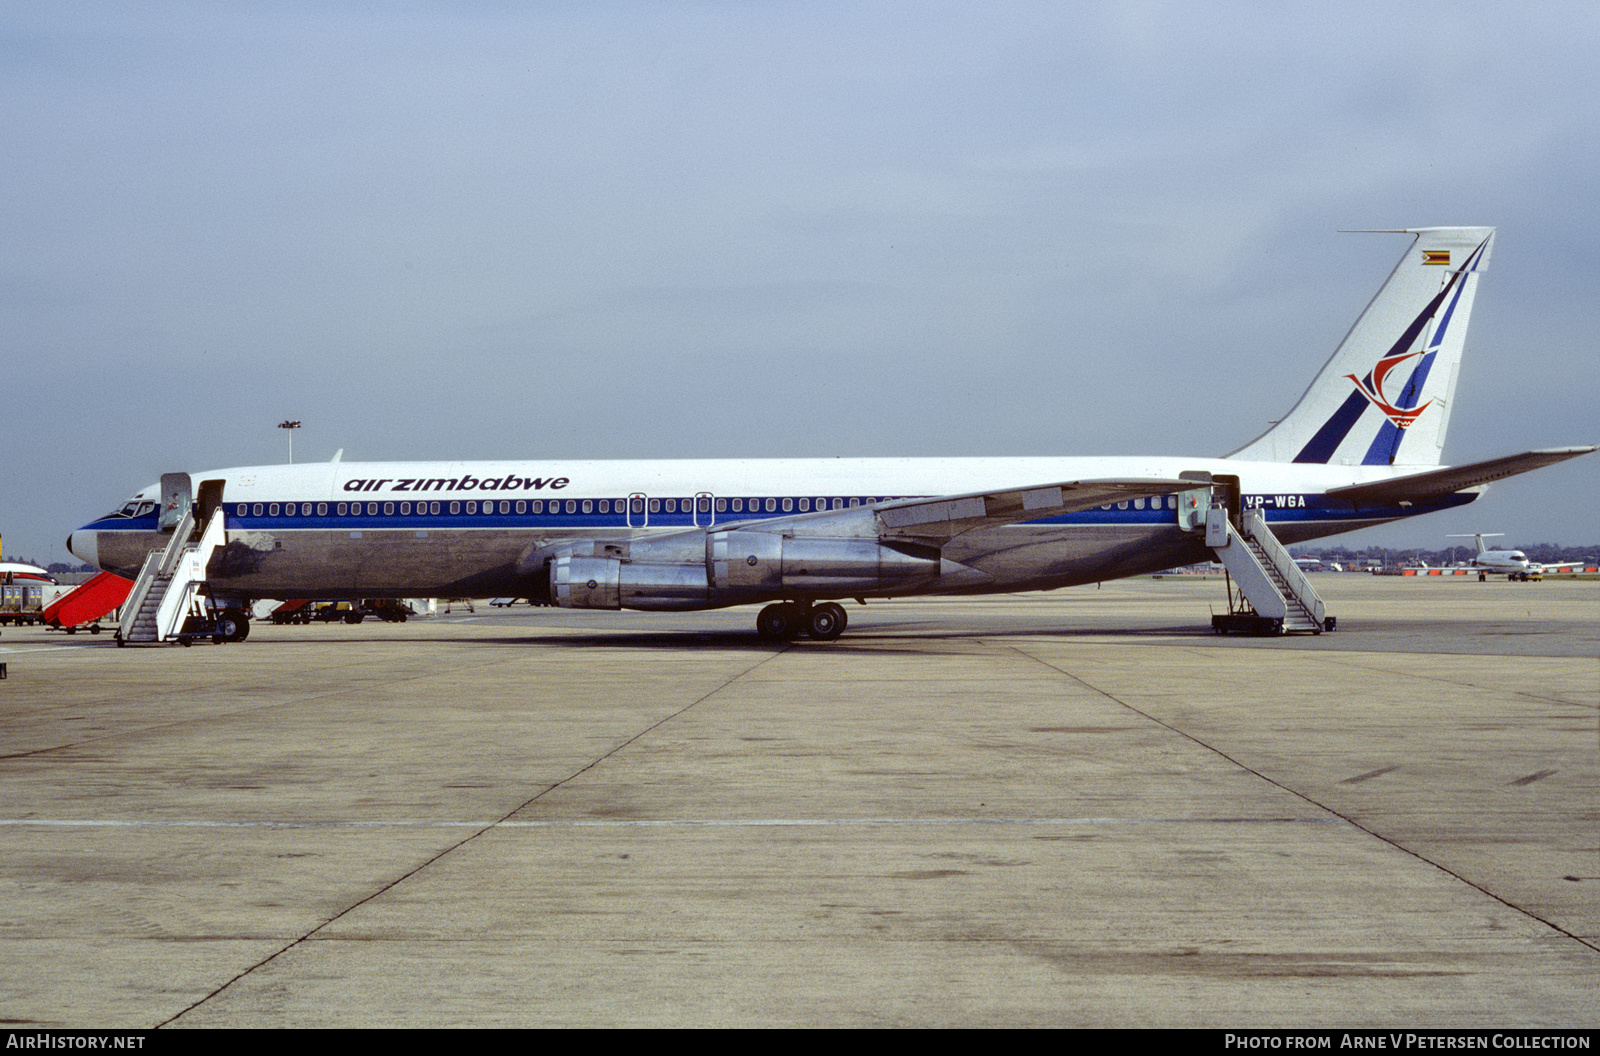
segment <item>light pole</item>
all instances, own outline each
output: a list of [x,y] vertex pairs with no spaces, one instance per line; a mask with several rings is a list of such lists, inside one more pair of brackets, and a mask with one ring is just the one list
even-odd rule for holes
[[297,420],[286,420],[278,424],[277,428],[287,430],[289,463],[293,465],[293,430],[301,427],[301,422]]

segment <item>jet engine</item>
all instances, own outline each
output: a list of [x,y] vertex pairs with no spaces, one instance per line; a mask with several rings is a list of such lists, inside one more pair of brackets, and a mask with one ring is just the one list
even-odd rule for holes
[[802,537],[748,530],[685,533],[657,538],[593,544],[591,555],[569,550],[553,555],[549,566],[550,600],[555,605],[572,608],[682,610],[720,607],[775,598],[816,599],[897,593],[928,582],[961,567],[942,561],[939,549],[914,543],[884,542],[875,539]]

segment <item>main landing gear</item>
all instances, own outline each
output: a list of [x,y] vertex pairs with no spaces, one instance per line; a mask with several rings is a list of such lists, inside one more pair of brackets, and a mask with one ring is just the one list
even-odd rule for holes
[[818,604],[783,602],[765,606],[758,615],[756,625],[759,637],[771,641],[792,641],[804,634],[818,641],[833,641],[840,637],[848,624],[848,617],[844,608],[836,603],[830,602]]

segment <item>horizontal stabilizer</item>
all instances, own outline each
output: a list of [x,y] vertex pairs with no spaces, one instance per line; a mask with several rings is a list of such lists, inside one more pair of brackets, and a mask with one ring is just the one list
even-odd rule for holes
[[1331,498],[1364,504],[1389,504],[1402,501],[1419,502],[1526,472],[1595,451],[1595,445],[1537,450],[1465,465],[1445,468],[1408,476],[1329,490],[1326,494]]

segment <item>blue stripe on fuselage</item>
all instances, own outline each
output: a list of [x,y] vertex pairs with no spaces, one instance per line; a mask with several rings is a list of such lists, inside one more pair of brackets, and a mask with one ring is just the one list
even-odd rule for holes
[[[448,531],[471,530],[530,531],[558,535],[564,531],[631,530],[624,513],[569,514],[562,512],[536,514],[373,514],[275,516],[225,513],[227,530],[236,532],[395,531]],[[1396,519],[1460,505],[1476,497],[1471,494],[1446,496],[1425,506],[1389,504],[1358,508],[1348,502],[1313,493],[1243,494],[1243,506],[1262,510],[1270,523],[1285,522]],[[1131,499],[1124,509],[1115,504],[1022,523],[1035,526],[1154,526],[1175,524],[1177,510],[1167,507],[1133,508]],[[718,528],[736,523],[745,525],[794,516],[794,512],[720,512],[714,525],[694,525],[691,513],[651,514],[648,526],[635,524],[632,528],[669,529]],[[83,530],[155,533],[159,520],[153,515],[141,518],[108,518],[87,524]]]

